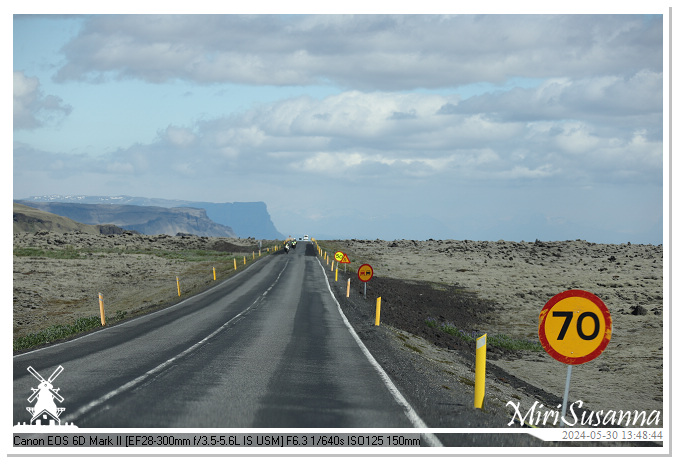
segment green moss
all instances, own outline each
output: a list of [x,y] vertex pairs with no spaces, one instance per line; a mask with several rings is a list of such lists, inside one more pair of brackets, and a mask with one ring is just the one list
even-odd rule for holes
[[14,249],[14,255],[20,257],[33,257],[59,259],[79,259],[82,257],[80,252],[72,247],[67,247],[60,250],[45,250],[27,247],[28,248],[18,248]]
[[[490,347],[496,347],[514,351],[542,351],[543,349],[540,343],[536,341],[526,340],[514,339],[504,334],[489,334],[487,337],[487,345]],[[469,342],[474,342],[484,333],[474,332],[470,333],[458,328],[452,324],[446,323],[440,323],[433,319],[429,319],[424,322],[429,326],[435,328],[456,337]]]
[[467,385],[471,386],[475,386],[475,382],[472,380],[465,377],[460,377],[460,382]]
[[418,353],[422,353],[422,350],[417,347],[414,346],[406,343],[404,343],[404,347],[405,346],[410,349]]
[[[37,346],[58,341],[80,333],[86,332],[93,329],[101,326],[101,321],[99,316],[89,316],[91,317],[80,318],[72,324],[64,325],[55,325],[36,333],[28,334],[13,341],[13,350],[16,351],[27,349]],[[119,311],[112,317],[107,319],[107,323],[112,323],[117,322],[125,318],[127,312],[123,311]]]

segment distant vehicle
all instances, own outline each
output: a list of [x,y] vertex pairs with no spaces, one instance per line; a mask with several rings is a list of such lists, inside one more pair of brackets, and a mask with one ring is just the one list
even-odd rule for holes
[[303,241],[307,241],[309,240],[309,236],[308,235],[304,235],[303,240]]

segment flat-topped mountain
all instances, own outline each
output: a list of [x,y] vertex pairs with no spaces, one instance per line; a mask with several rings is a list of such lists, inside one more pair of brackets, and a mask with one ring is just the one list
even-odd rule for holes
[[23,200],[17,200],[16,202],[33,208],[67,218],[80,223],[92,225],[107,224],[112,224],[126,230],[135,231],[147,235],[174,235],[181,233],[210,237],[235,237],[236,235],[231,228],[217,223],[209,219],[204,209],[194,208],[167,208],[147,206],[48,202],[35,202]]
[[235,235],[230,236],[263,238],[268,239],[281,239],[285,237],[276,228],[271,219],[264,202],[239,202],[227,203],[195,202],[183,200],[172,200],[153,198],[126,196],[96,196],[74,195],[47,195],[30,197],[18,202],[64,203],[123,205],[130,205],[169,208],[198,208],[204,210],[208,218],[218,224],[223,225],[231,229]]

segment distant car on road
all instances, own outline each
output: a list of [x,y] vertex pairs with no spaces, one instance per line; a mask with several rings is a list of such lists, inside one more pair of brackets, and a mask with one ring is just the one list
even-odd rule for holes
[[303,241],[307,241],[309,240],[309,236],[308,235],[304,235],[303,240]]

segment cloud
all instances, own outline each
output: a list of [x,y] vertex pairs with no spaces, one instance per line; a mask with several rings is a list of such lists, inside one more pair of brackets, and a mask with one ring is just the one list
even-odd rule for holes
[[22,71],[14,71],[13,76],[13,114],[14,130],[25,129],[35,129],[49,123],[54,123],[69,115],[72,110],[71,106],[64,103],[59,97],[52,95],[44,95],[41,89],[39,78],[26,76]]
[[312,16],[254,15],[153,15],[102,15],[89,17],[80,33],[63,48],[67,62],[58,70],[57,80],[87,80],[95,82],[110,78],[120,79],[133,78],[155,83],[182,80],[205,84],[230,82],[259,85],[296,85],[330,84],[344,88],[391,91],[421,88],[449,88],[476,82],[502,83],[515,76],[529,76],[538,78],[579,77],[598,75],[629,75],[642,68],[661,73],[662,55],[662,18],[625,15],[486,15],[482,16],[412,15],[328,15]]
[[[514,102],[512,90],[462,100],[457,96],[405,93],[348,91],[320,99],[296,97],[258,106],[226,117],[202,120],[189,127],[171,125],[158,133],[155,141],[118,150],[101,159],[108,172],[133,176],[155,175],[229,179],[253,174],[276,176],[284,174],[292,179],[311,174],[355,184],[365,182],[393,185],[411,179],[461,180],[487,183],[497,181],[532,181],[548,179],[585,184],[589,182],[655,182],[662,173],[662,141],[652,138],[644,125],[631,132],[615,129],[616,119],[613,114],[604,126],[602,117],[591,122],[567,118],[568,111],[535,121],[511,120],[512,108],[518,113],[532,100],[539,101],[562,95],[569,85],[561,81],[523,93],[527,98]],[[500,108],[506,117],[483,113],[468,113],[473,108]],[[78,170],[69,155],[57,154],[55,158],[63,158],[63,165]],[[92,161],[79,166],[79,170],[97,169]],[[570,86],[578,86],[580,81],[571,81]]]
[[160,133],[161,138],[168,142],[170,145],[180,147],[187,147],[192,145],[196,139],[196,135],[190,130],[186,128],[178,127],[171,124],[165,131]]
[[495,92],[472,97],[457,105],[447,105],[441,108],[441,113],[446,114],[488,113],[504,120],[519,121],[573,119],[593,121],[597,120],[629,118],[652,118],[653,122],[662,113],[663,93],[663,73],[642,69],[629,76],[617,75],[606,75],[586,77],[577,79],[563,77],[545,80],[539,87],[529,89],[517,87],[501,93]]

